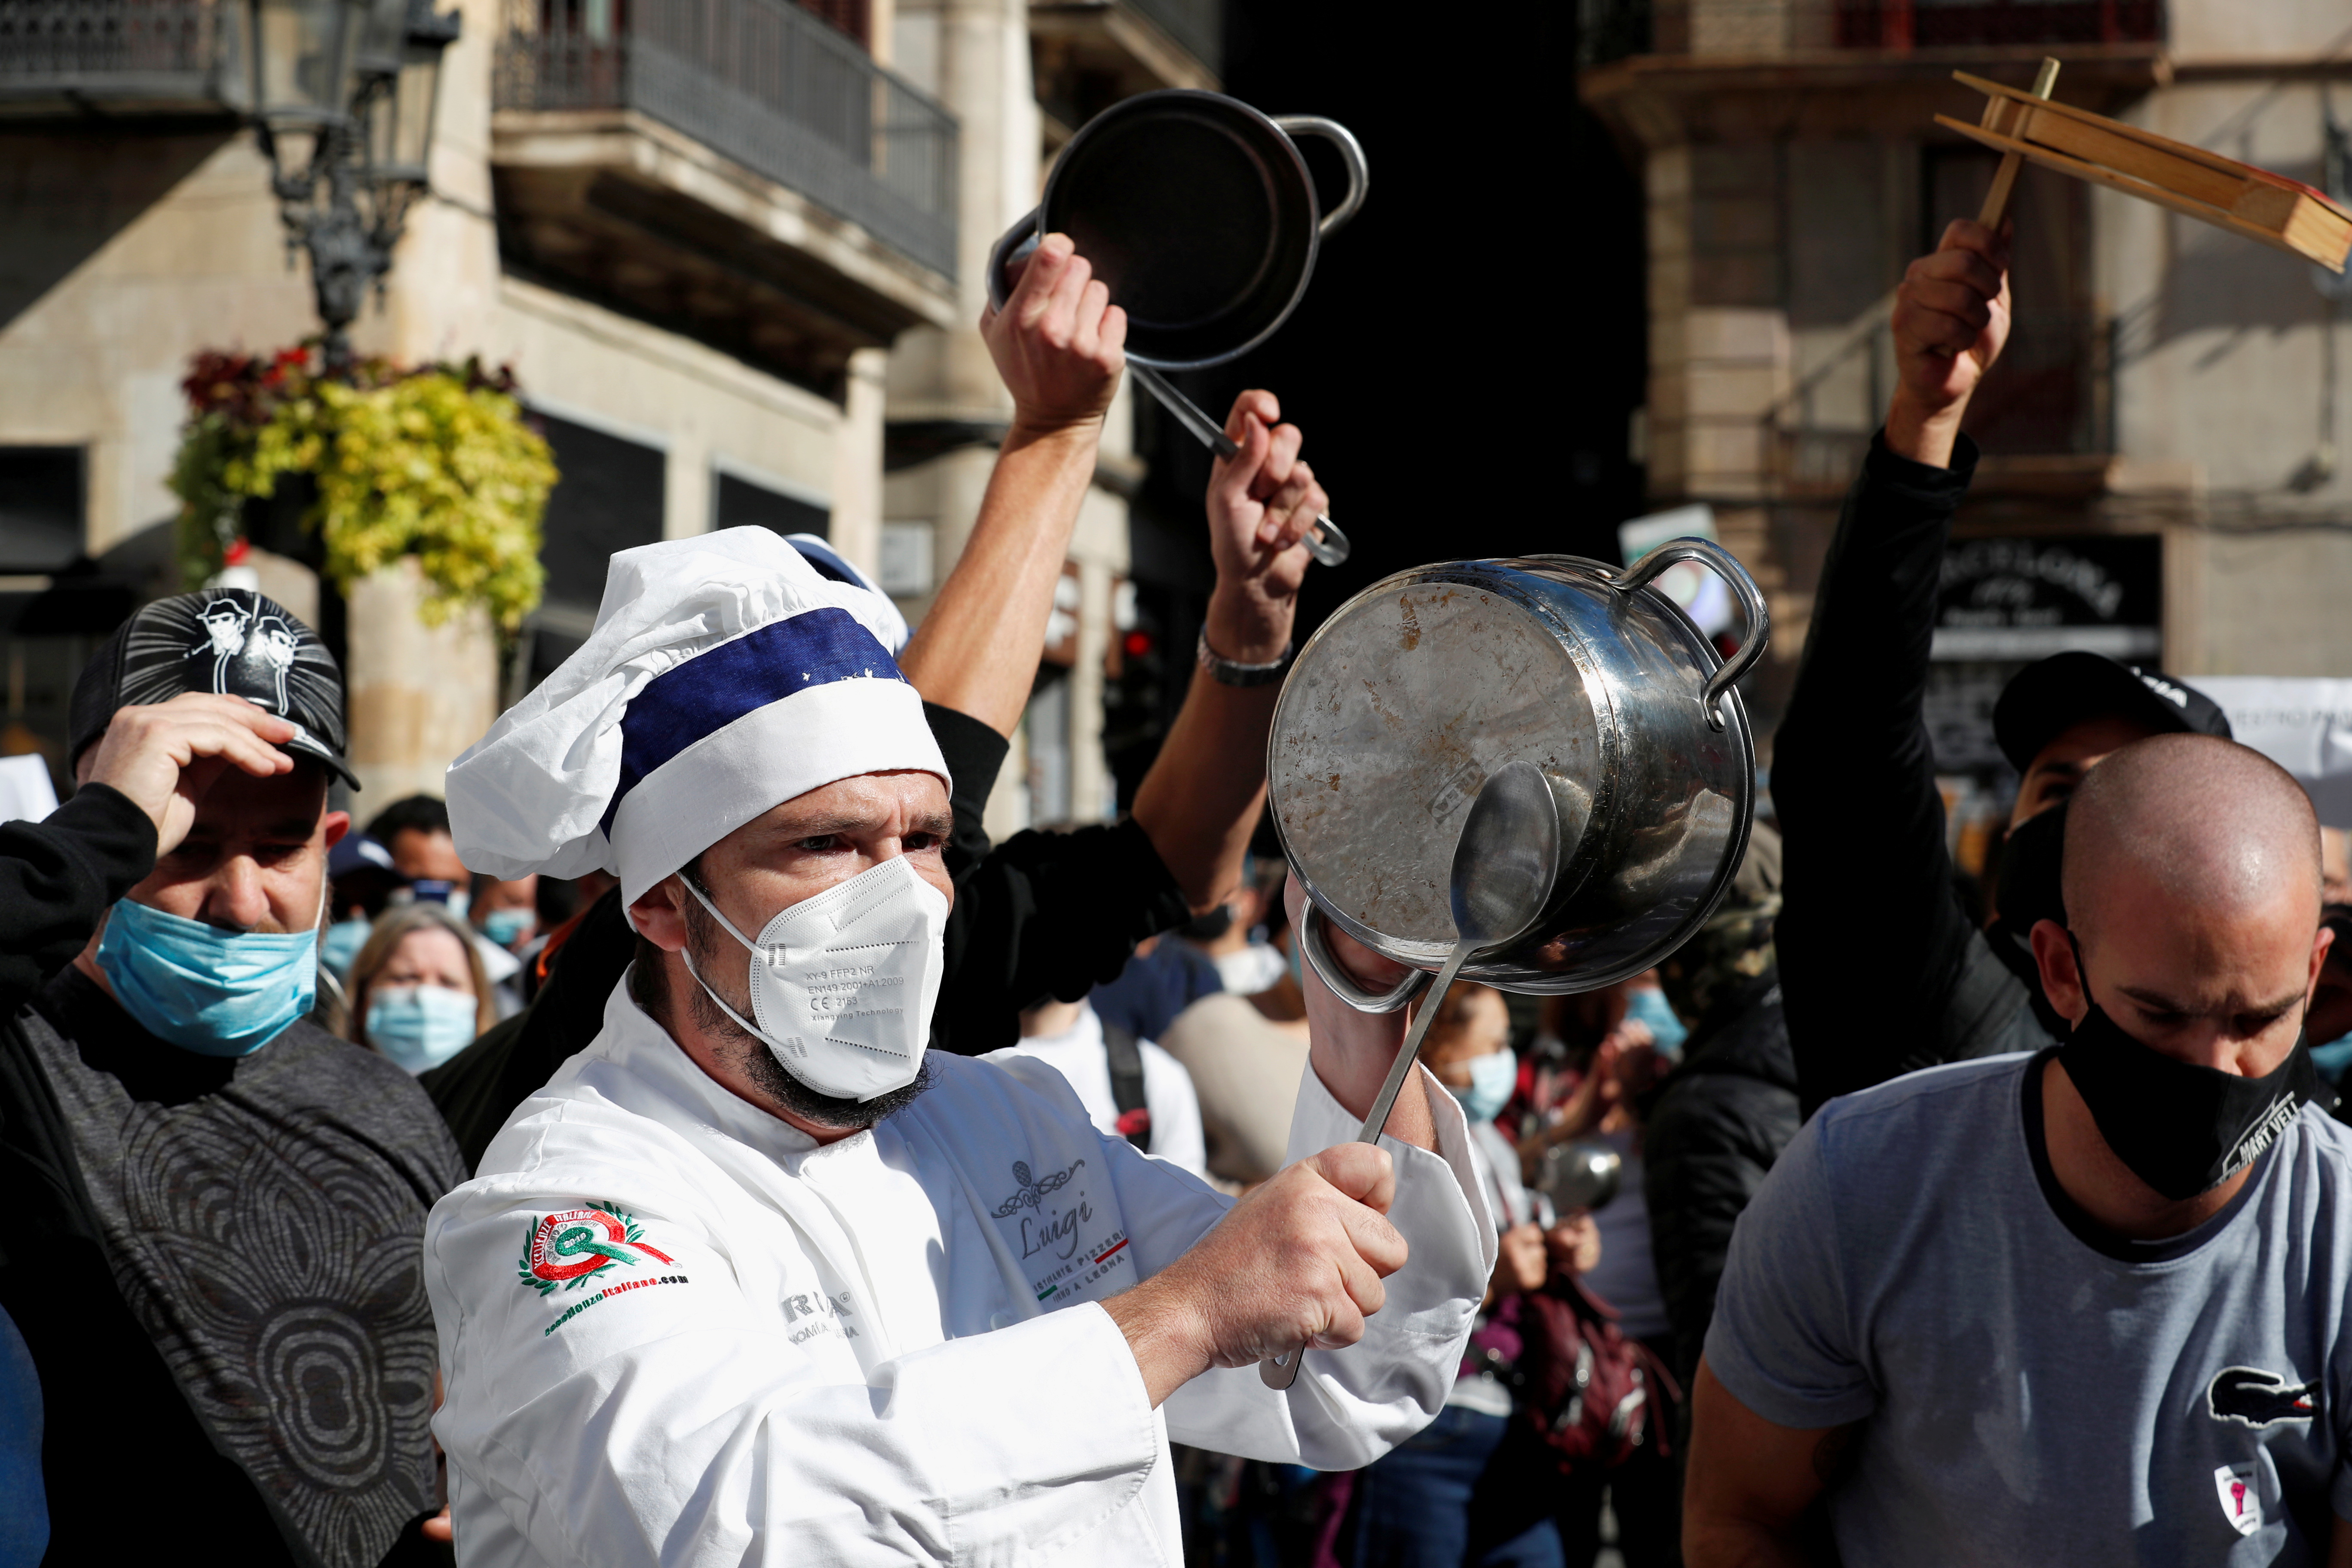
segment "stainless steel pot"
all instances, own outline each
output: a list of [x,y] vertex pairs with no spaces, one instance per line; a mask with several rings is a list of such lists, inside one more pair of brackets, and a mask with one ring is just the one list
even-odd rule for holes
[[[1300,650],[1278,702],[1269,745],[1269,794],[1280,837],[1313,907],[1301,945],[1330,980],[1317,915],[1392,960],[1433,972],[1455,940],[1447,901],[1449,863],[1465,810],[1490,772],[1518,758],[1543,769],[1560,816],[1561,869],[1543,916],[1524,939],[1463,969],[1463,976],[1517,991],[1553,994],[1589,990],[1637,974],[1676,949],[1710,915],[1736,872],[1752,823],[1755,763],[1749,724],[1734,685],[1765,649],[1769,619],[1761,595],[1735,559],[1709,541],[1675,540],[1625,571],[1564,555],[1448,563],[1402,572],[1365,590],[1333,614]],[[1669,564],[1696,561],[1723,576],[1745,611],[1745,639],[1726,660],[1654,581]],[[1402,1005],[1423,983],[1412,975],[1392,994],[1349,998],[1370,1010]]]

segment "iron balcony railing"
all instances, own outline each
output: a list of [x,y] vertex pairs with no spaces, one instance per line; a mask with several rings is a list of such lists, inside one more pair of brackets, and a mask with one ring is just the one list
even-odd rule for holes
[[2162,0],[1579,0],[1580,57],[1588,66],[1641,54],[1688,57],[1769,55],[1844,49],[1896,50],[2147,43],[2161,42],[2165,32]]
[[502,110],[628,109],[663,122],[867,230],[912,259],[951,278],[955,272],[957,124],[947,110],[880,67],[854,41],[787,0],[516,0],[499,52],[494,104]]
[[1222,5],[1219,0],[1131,0],[1137,10],[1158,25],[1213,73],[1222,71]]
[[245,100],[240,47],[244,6],[236,0],[0,0],[0,100],[46,99],[152,101],[182,106],[235,107]]

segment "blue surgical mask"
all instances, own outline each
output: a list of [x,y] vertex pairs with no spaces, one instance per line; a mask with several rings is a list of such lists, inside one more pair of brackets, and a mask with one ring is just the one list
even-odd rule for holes
[[482,919],[481,932],[493,943],[503,948],[509,948],[526,932],[533,919],[530,910],[512,908],[504,908],[488,912]]
[[1659,988],[1646,986],[1631,992],[1627,1016],[1646,1026],[1654,1037],[1656,1049],[1661,1056],[1678,1057],[1688,1032]]
[[474,997],[439,985],[420,984],[379,992],[372,996],[365,1025],[368,1042],[411,1074],[422,1073],[457,1054],[477,1037],[478,1007]]
[[243,1057],[261,1048],[313,1007],[318,949],[316,930],[289,933],[234,932],[175,916],[127,899],[112,906],[96,959],[120,1005],[151,1034],[196,1054],[224,1058]]
[[1517,1061],[1515,1052],[1507,1048],[1467,1059],[1472,1082],[1465,1087],[1447,1086],[1462,1105],[1465,1116],[1473,1122],[1490,1121],[1500,1114],[1512,1097],[1517,1080]]
[[320,962],[332,973],[339,977],[345,976],[372,931],[373,922],[363,916],[354,916],[327,927],[320,938]]

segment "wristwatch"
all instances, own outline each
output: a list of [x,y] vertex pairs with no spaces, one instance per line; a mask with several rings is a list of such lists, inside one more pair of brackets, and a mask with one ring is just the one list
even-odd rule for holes
[[1247,689],[1280,683],[1286,674],[1295,656],[1295,647],[1287,644],[1279,658],[1269,663],[1247,663],[1233,660],[1216,653],[1208,641],[1204,628],[1201,634],[1197,647],[1197,664],[1215,680],[1231,687]]

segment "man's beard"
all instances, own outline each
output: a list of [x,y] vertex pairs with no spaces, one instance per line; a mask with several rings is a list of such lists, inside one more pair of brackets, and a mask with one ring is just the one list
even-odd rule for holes
[[[683,910],[688,953],[704,984],[692,986],[688,1001],[692,1022],[709,1037],[720,1042],[719,1050],[760,1090],[800,1118],[826,1128],[853,1131],[867,1130],[919,1097],[931,1084],[931,1068],[926,1059],[912,1082],[868,1100],[830,1096],[816,1090],[792,1074],[760,1038],[747,1031],[714,1001],[705,986],[723,993],[728,1005],[745,1017],[754,1016],[753,1003],[732,976],[748,974],[743,951],[722,932],[698,900],[688,899]],[[698,877],[698,867],[688,867],[683,874]]]

